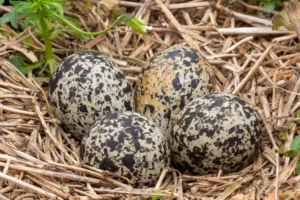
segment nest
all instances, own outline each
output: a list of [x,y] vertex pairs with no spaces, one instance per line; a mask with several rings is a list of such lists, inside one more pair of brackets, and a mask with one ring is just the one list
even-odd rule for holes
[[[126,185],[118,175],[81,164],[78,155],[79,144],[59,128],[57,119],[52,114],[47,101],[47,84],[50,78],[38,77],[34,71],[30,71],[24,76],[6,59],[16,50],[35,63],[43,52],[43,45],[30,29],[23,30],[23,34],[18,34],[7,25],[1,25],[0,29],[10,33],[9,37],[0,36],[1,42],[0,83],[0,167],[0,199],[81,199],[175,199],[184,200],[203,199],[232,200],[261,199],[300,199],[299,183],[300,177],[295,174],[295,167],[300,157],[300,153],[291,158],[285,156],[284,152],[288,150],[292,140],[299,132],[299,119],[296,114],[300,106],[299,99],[300,82],[299,71],[300,67],[298,47],[293,45],[297,37],[294,32],[285,30],[275,31],[271,29],[273,13],[265,13],[262,8],[247,4],[241,1],[228,5],[228,1],[165,1],[161,0],[129,1],[105,1],[101,2],[109,9],[113,9],[108,3],[115,3],[117,8],[124,7],[136,17],[141,17],[148,25],[153,27],[152,31],[144,35],[139,35],[126,26],[121,25],[104,35],[93,37],[86,42],[67,34],[65,39],[53,39],[55,57],[58,62],[73,52],[86,51],[96,51],[111,58],[126,74],[128,79],[134,84],[138,74],[154,54],[172,45],[180,43],[197,49],[210,62],[215,78],[217,91],[225,91],[238,95],[254,107],[262,120],[262,137],[260,153],[253,163],[245,169],[235,173],[225,174],[221,171],[216,174],[197,176],[182,174],[171,168],[164,169],[155,187],[134,189],[129,181]],[[81,1],[72,1],[70,5],[73,9],[65,14],[78,19],[85,30],[97,30],[105,28],[111,23],[103,14],[97,12],[95,2],[91,0],[89,9],[85,9]],[[24,45],[25,37],[30,37],[36,43],[29,47]],[[0,11],[9,12],[9,7],[0,6]]]

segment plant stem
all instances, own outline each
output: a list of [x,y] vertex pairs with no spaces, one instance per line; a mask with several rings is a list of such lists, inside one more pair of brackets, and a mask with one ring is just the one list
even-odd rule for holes
[[115,27],[116,25],[120,23],[123,19],[124,17],[125,19],[126,15],[119,16],[108,28],[101,31],[95,32],[89,32],[83,31],[75,26],[70,22],[64,18],[59,15],[55,13],[50,13],[53,15],[64,22],[73,29],[78,32],[85,35],[91,36],[100,35],[98,34],[103,34]]
[[[44,40],[45,48],[45,56],[46,62],[47,62],[53,59],[52,50],[52,46],[51,42],[50,35],[45,18],[43,15],[41,18],[40,16],[40,23],[42,30],[42,36]],[[50,65],[50,72],[51,74],[54,70],[53,66]]]

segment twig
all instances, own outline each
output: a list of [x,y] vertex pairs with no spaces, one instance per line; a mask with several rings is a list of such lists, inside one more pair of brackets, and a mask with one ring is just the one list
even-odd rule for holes
[[17,98],[24,99],[22,98],[27,99],[37,98],[34,96],[24,95],[20,94],[6,93],[0,93],[0,98]]
[[126,76],[126,78],[130,81],[135,82],[139,79],[136,77]]
[[241,40],[226,50],[225,49],[225,53],[228,53],[236,48],[242,44],[250,40],[253,40],[253,38],[254,37],[250,36],[248,37],[247,37]]
[[251,69],[246,76],[238,86],[232,93],[233,94],[237,94],[244,86],[248,81],[252,77],[259,67],[260,66],[262,62],[268,54],[272,47],[272,43],[264,52]]
[[[10,162],[11,164],[11,159],[8,159],[4,168],[3,171],[4,175],[5,173],[6,175],[9,168]],[[2,185],[4,181],[2,178],[0,181],[0,188],[2,188]]]
[[162,2],[161,0],[155,0],[155,2],[159,5],[162,10],[166,15],[171,22],[177,29],[181,34],[181,35],[185,40],[189,46],[193,48],[198,49],[198,47],[194,42],[192,38],[190,36],[183,33],[180,31],[183,29],[177,20],[169,10]]
[[18,90],[30,92],[34,90],[27,88],[19,86],[13,84],[0,81],[0,86],[8,88],[10,88]]
[[36,116],[36,113],[28,111],[21,110],[9,107],[2,104],[0,104],[0,109],[11,112],[21,114],[33,116]]
[[[94,172],[102,174],[106,174],[106,175],[120,178],[126,181],[130,184],[134,184],[135,183],[131,181],[127,178],[123,176],[121,176],[116,173],[114,173],[102,170],[88,165],[83,165],[84,168],[91,170],[91,172]],[[121,183],[118,183],[120,187],[126,188],[129,189],[133,187],[126,185],[125,185]],[[114,180],[114,181],[118,182],[115,180]],[[121,184],[123,185],[120,185]]]
[[54,187],[48,183],[48,181],[41,179],[39,179],[35,177],[32,175],[27,175],[28,178],[37,184],[43,187],[59,196],[65,199],[72,200],[70,199],[74,199],[70,194],[66,193],[65,193],[61,190],[55,187]]
[[66,153],[67,153],[67,151],[63,145],[59,143],[57,139],[50,131],[45,121],[42,113],[40,109],[36,100],[37,99],[32,99],[32,101],[34,105],[36,112],[43,126],[45,132],[51,139],[54,144],[59,148],[61,152]]
[[49,192],[47,192],[26,182],[22,181],[18,179],[5,174],[1,172],[0,173],[0,178],[3,179],[4,179],[15,184],[25,188],[29,190],[33,191],[43,196],[45,196],[51,199],[62,199],[56,195]]
[[275,200],[278,200],[279,198],[279,169],[280,171],[279,166],[279,154],[277,150],[276,153],[276,171],[275,186]]
[[258,112],[265,126],[270,139],[272,143],[274,149],[277,150],[279,149],[273,136],[272,132],[272,128],[270,128],[271,125],[269,123],[266,119],[266,118],[262,110],[260,109],[259,108]]
[[297,33],[296,35],[295,33],[290,35],[284,36],[283,36],[272,39],[272,42],[281,42],[282,41],[289,40],[297,38]]
[[[141,189],[141,191],[133,191],[135,190],[128,191],[124,191],[114,190],[99,188],[95,188],[93,189],[97,192],[103,193],[120,194],[138,195],[145,196],[155,196],[168,197],[171,195],[168,193],[159,193],[161,192],[155,193],[155,190],[153,190],[145,192]],[[175,194],[174,196],[178,197],[179,196]]]
[[[74,174],[69,173],[55,172],[53,171],[40,169],[36,168],[32,168],[24,166],[12,164],[10,166],[11,170],[12,169],[29,172],[30,173],[34,173],[57,178],[69,180],[84,182],[92,183],[96,184],[109,185],[109,184],[101,180],[93,178],[86,177]],[[5,165],[4,163],[0,162],[0,166],[4,167]]]
[[[166,7],[169,9],[179,9],[190,8],[201,7],[205,7],[210,6],[210,2],[208,1],[196,2],[192,2],[192,1],[190,2],[180,3],[174,4],[170,4]],[[143,5],[142,3],[133,2],[125,1],[120,1],[120,5],[128,7],[139,7]],[[156,6],[150,6],[149,9],[158,10],[159,10],[160,7]]]
[[[297,94],[300,89],[300,78],[298,77],[296,78],[298,78],[297,82],[296,82],[294,87],[293,90],[294,93],[291,93],[289,97],[288,102],[287,102],[283,112],[282,115],[286,115],[291,112],[290,111],[290,110],[294,101],[296,97],[296,93],[295,95],[296,92]],[[282,118],[281,124],[284,124],[285,120],[283,119]]]
[[218,178],[214,177],[206,177],[198,176],[194,176],[183,174],[182,177],[182,179],[186,181],[188,180],[207,181],[215,183],[220,183],[224,184],[231,183],[231,182]]
[[233,11],[220,5],[216,4],[215,7],[220,10],[224,11],[228,14],[233,16],[239,19],[245,20],[246,18],[246,20],[254,22],[263,24],[263,25],[271,27],[272,26],[272,22],[269,20],[264,19],[257,17],[252,16],[243,14],[235,11]]
[[9,199],[3,195],[1,193],[0,195],[0,199],[3,200],[11,200]]
[[158,190],[160,187],[165,177],[169,170],[169,168],[164,168],[159,178],[159,179],[156,184],[154,190]]
[[295,33],[293,31],[283,30],[278,30],[276,31],[271,29],[273,28],[269,27],[239,27],[237,28],[218,28],[215,30],[219,31],[217,32],[223,35],[241,35],[239,34],[246,35],[278,35],[291,34]]
[[[92,175],[96,177],[100,178],[108,182],[117,186],[122,187],[127,189],[131,189],[131,187],[118,181],[111,178],[107,176],[104,171],[102,175],[100,172],[97,172],[82,168],[74,166],[71,166],[54,162],[52,161],[47,162],[51,165],[61,167],[70,170],[83,173],[90,175]],[[114,176],[114,174],[110,173],[107,175]]]

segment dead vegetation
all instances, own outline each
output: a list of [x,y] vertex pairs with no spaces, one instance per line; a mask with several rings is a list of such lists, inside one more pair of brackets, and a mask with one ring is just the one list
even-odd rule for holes
[[[178,199],[257,200],[300,199],[300,176],[295,175],[295,167],[300,156],[300,152],[293,158],[286,157],[283,153],[288,149],[292,140],[299,132],[299,119],[296,114],[300,106],[299,96],[300,84],[299,72],[300,68],[299,60],[300,56],[296,33],[283,29],[273,32],[271,18],[275,12],[271,14],[266,13],[259,7],[249,5],[239,0],[234,4],[228,4],[228,1],[205,1],[201,0],[187,1],[158,0],[124,1],[103,1],[110,10],[109,3],[117,2],[117,7],[125,7],[129,13],[142,18],[148,25],[153,27],[152,31],[144,35],[135,34],[129,27],[119,26],[104,36],[96,36],[86,42],[67,34],[64,40],[59,38],[53,39],[55,58],[59,61],[71,53],[81,51],[96,51],[112,58],[126,74],[130,81],[135,82],[138,74],[152,56],[163,49],[177,43],[185,44],[197,49],[211,64],[215,78],[217,91],[225,91],[238,95],[254,106],[262,120],[263,134],[260,154],[252,165],[237,173],[227,174],[220,173],[203,176],[193,176],[186,174],[179,174],[175,169],[165,169],[155,187],[151,188],[134,189],[129,182],[125,185],[117,175],[81,164],[78,155],[78,143],[57,127],[57,121],[50,112],[47,100],[47,77],[38,77],[32,70],[24,77],[7,59],[13,51],[18,51],[35,63],[43,51],[43,45],[30,29],[24,30],[22,34],[16,32],[7,25],[1,25],[0,29],[9,33],[9,37],[0,35],[0,52],[1,56],[0,71],[0,157],[0,199],[114,199],[148,199],[162,197],[161,199]],[[73,1],[69,4],[74,8],[66,14],[79,20],[84,30],[103,29],[111,22],[97,12],[95,1],[91,1],[88,10],[81,1]],[[25,46],[23,42],[28,36],[35,42],[30,46]],[[7,12],[9,7],[0,6],[1,12]]]

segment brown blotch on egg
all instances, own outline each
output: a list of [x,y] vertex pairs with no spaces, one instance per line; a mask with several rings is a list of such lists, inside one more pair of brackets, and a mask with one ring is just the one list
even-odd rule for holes
[[191,100],[213,91],[213,83],[211,73],[211,68],[208,62],[194,49],[180,45],[176,45],[164,50],[152,58],[149,65],[140,73],[135,92],[135,103],[136,111],[154,121],[166,136],[169,136],[173,121],[177,115]]

